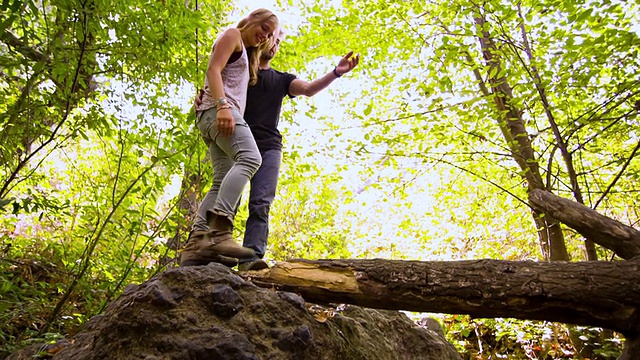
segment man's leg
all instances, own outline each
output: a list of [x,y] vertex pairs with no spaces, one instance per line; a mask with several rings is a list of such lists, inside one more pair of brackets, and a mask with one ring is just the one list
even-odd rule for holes
[[[249,216],[247,220],[243,246],[253,249],[256,253],[257,258],[262,258],[265,253],[269,231],[269,214],[270,206],[275,197],[282,154],[280,149],[261,151],[262,159],[262,164],[251,180],[249,204]],[[255,260],[255,259],[241,259],[240,263]]]

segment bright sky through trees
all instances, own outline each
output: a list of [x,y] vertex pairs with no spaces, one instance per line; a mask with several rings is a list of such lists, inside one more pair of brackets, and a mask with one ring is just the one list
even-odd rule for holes
[[[96,314],[130,282],[141,282],[170,265],[191,226],[191,210],[210,184],[211,169],[189,110],[197,88],[202,87],[207,58],[215,35],[257,7],[273,8],[284,22],[288,36],[272,66],[311,80],[331,70],[341,56],[352,49],[363,56],[357,69],[312,98],[285,100],[280,127],[285,139],[285,156],[272,215],[269,259],[366,257],[397,259],[550,259],[549,243],[557,244],[570,261],[588,259],[584,236],[531,210],[526,198],[533,187],[579,203],[634,227],[640,217],[634,204],[640,202],[638,125],[640,56],[639,2],[615,0],[493,1],[288,1],[280,7],[276,2],[199,0],[200,11],[195,13],[194,2],[120,0],[116,2],[3,1],[0,41],[0,110],[0,236],[3,240],[3,254],[21,264],[53,264],[49,274],[63,274],[49,281],[12,286],[16,307],[8,312],[25,321],[20,330],[44,322],[64,327],[59,321],[82,322],[84,314]],[[57,312],[39,299],[55,296],[61,306],[52,321],[42,320],[42,313]],[[615,259],[611,251],[599,246],[593,250],[600,260]],[[235,224],[240,235],[247,210],[243,207]],[[0,275],[16,279],[7,266]]]

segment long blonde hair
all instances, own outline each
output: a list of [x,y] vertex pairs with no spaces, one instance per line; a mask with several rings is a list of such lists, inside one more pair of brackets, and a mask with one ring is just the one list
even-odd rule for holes
[[[277,16],[269,10],[262,8],[260,8],[253,11],[246,17],[241,20],[236,26],[239,30],[242,33],[246,31],[257,24],[261,24],[264,22],[272,22],[275,26],[277,30],[279,23]],[[250,77],[249,84],[253,86],[256,84],[257,80],[261,53],[269,48],[270,41],[266,41],[254,47],[247,48],[247,52],[249,59],[249,69]]]

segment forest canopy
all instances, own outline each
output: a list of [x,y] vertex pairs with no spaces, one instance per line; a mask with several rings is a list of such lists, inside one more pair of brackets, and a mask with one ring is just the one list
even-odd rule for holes
[[[267,254],[268,260],[374,258],[433,261],[480,259],[554,261],[620,261],[615,253],[528,204],[528,193],[540,189],[585,206],[631,227],[637,225],[640,175],[638,121],[640,106],[640,10],[637,3],[619,0],[475,1],[317,1],[273,3],[288,33],[272,66],[310,80],[330,71],[341,56],[352,50],[362,55],[360,66],[317,97],[285,100],[280,125],[285,147]],[[249,9],[231,1],[47,0],[5,0],[0,6],[0,209],[0,322],[0,352],[6,353],[30,340],[71,334],[90,317],[97,314],[130,283],[139,283],[175,264],[176,252],[185,241],[194,211],[212,180],[205,148],[195,128],[191,105],[197,88],[202,87],[209,51],[217,33],[236,22]],[[242,234],[247,213],[244,202],[235,223],[236,235]]]

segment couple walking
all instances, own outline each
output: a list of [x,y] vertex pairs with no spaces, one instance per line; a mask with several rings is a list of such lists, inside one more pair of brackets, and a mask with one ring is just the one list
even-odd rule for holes
[[[267,263],[262,259],[265,253],[269,230],[269,208],[275,196],[282,153],[282,137],[277,128],[282,104],[285,97],[312,96],[329,86],[333,81],[350,71],[359,63],[359,57],[350,52],[342,57],[335,68],[323,76],[310,82],[299,79],[294,75],[272,69],[270,63],[277,53],[284,34],[275,14],[266,9],[257,9],[241,20],[236,27],[225,30],[214,43],[210,57],[203,90],[196,99],[197,126],[207,146],[213,169],[213,184],[200,205],[189,237],[180,257],[180,266],[194,266],[217,262],[230,266],[238,264],[239,270],[257,270],[267,268]],[[239,245],[232,236],[235,215],[243,189],[250,181],[249,211],[243,245]]]

